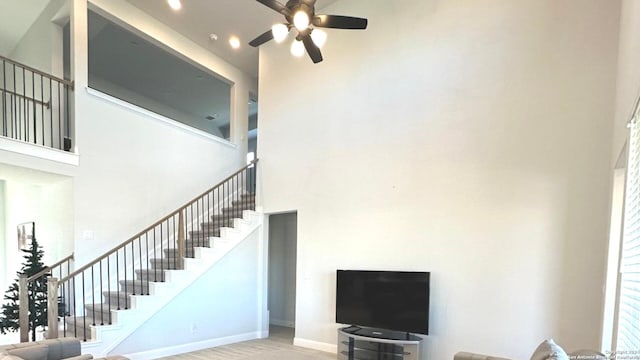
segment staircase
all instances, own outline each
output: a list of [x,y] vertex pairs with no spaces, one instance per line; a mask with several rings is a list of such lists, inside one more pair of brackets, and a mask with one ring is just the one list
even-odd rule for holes
[[[84,341],[96,341],[96,327],[117,324],[116,317],[127,317],[126,311],[134,310],[132,306],[132,296],[151,296],[150,284],[167,282],[167,270],[182,270],[179,265],[178,252],[176,248],[163,249],[163,256],[150,259],[151,268],[135,270],[135,279],[119,281],[119,290],[104,291],[102,302],[95,304],[85,304],[85,316],[76,317],[68,316],[66,323],[66,329],[62,329],[64,335],[76,337]],[[234,224],[235,220],[244,219],[245,212],[255,208],[255,194],[243,194],[242,200],[234,201],[231,207],[223,208],[222,214],[212,216],[210,222],[204,222],[200,224],[200,229],[189,231],[189,237],[185,242],[185,247],[186,258],[196,258],[196,249],[224,247],[230,243],[229,237],[225,232],[240,226],[241,222]],[[246,214],[246,223],[253,214]]]
[[106,354],[219,261],[237,245],[260,227],[262,219],[255,211],[255,161],[181,208],[94,261],[62,279],[58,287],[59,303],[64,314],[57,326],[59,337],[76,337],[83,341],[83,351],[95,354]]

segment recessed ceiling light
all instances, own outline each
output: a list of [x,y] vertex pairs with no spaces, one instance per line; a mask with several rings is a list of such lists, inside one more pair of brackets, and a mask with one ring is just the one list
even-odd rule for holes
[[181,1],[179,0],[168,0],[168,3],[171,8],[176,11],[181,9],[182,7]]
[[236,36],[231,36],[229,40],[229,42],[230,46],[234,49],[239,49],[240,47],[240,41],[238,37]]

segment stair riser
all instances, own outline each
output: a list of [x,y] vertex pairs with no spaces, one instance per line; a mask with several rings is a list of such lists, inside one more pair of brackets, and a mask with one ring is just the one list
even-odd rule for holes
[[134,281],[136,282],[129,281],[125,282],[121,280],[120,285],[121,291],[135,295],[145,295],[149,294],[149,282]]
[[230,223],[228,227],[233,227],[233,219],[242,219],[244,215],[240,214],[237,214],[239,215],[226,213],[224,214],[214,215],[210,218],[215,222],[220,222],[225,221]]
[[255,202],[251,201],[244,201],[240,200],[242,201],[233,201],[232,203],[232,207],[247,210],[251,210],[255,209]]
[[[165,258],[174,259],[177,255],[177,249],[167,249],[169,250],[164,250],[165,252]],[[195,256],[195,250],[192,248],[186,247],[185,250],[185,257],[190,258],[194,258]]]
[[151,261],[152,267],[153,269],[158,270],[167,270],[178,269],[179,265],[178,263],[180,263],[175,259],[152,259]]
[[[222,218],[218,218],[217,220],[208,222],[201,223],[201,228],[208,228],[227,227],[233,227],[233,221],[232,219]],[[215,215],[211,217],[213,218],[214,216],[218,216],[220,215]]]
[[86,316],[88,320],[89,324],[93,324],[95,320],[95,325],[106,325],[110,324],[113,320],[112,314],[106,309],[106,304],[103,312],[98,311],[94,312],[88,309],[87,308]]
[[[157,282],[164,282],[165,280],[165,275],[163,271],[152,270],[150,267],[147,272],[147,269],[140,270],[136,270],[136,279],[146,282],[152,281]],[[165,252],[166,254],[166,249]]]
[[211,242],[212,241],[208,238],[204,239],[189,239],[185,241],[185,246],[187,249],[195,247],[210,247]]
[[123,310],[130,309],[131,305],[130,301],[128,302],[123,301],[125,300],[120,300],[120,302],[118,305],[117,299],[111,299],[111,303],[105,302],[105,308],[110,305],[113,310]]
[[225,215],[242,216],[244,211],[245,211],[244,209],[232,208],[223,208],[221,212]]
[[109,295],[104,294],[105,304],[110,302],[110,306],[115,309],[121,308],[122,309],[131,308],[131,301],[128,295],[121,291],[119,297],[116,291],[112,291]]
[[208,232],[216,231],[223,227],[234,227],[234,225],[232,221],[228,221],[224,224],[202,223],[199,231]]
[[218,229],[214,230],[194,231],[189,231],[189,239],[205,239],[211,237],[219,237],[220,235],[220,231],[221,230]]
[[85,339],[85,338],[89,341],[93,340],[91,337],[91,332],[89,329],[89,325],[87,325],[86,336],[83,332],[84,328],[80,326],[74,327],[76,328],[68,327],[67,325],[66,332],[62,330],[63,329],[59,330],[59,336],[62,337],[75,337],[81,340],[81,341]]

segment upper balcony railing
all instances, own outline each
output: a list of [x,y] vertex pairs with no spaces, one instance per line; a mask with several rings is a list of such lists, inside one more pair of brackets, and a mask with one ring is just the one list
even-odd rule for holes
[[47,147],[66,151],[70,151],[72,147],[71,135],[70,94],[73,89],[73,82],[59,78],[2,56],[0,57],[0,136]]

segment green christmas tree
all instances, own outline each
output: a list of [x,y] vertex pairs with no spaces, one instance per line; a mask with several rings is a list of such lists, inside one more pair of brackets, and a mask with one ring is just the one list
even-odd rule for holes
[[[47,279],[48,275],[45,275],[29,283],[28,287],[29,307],[29,329],[32,341],[36,341],[36,328],[47,326]],[[4,298],[7,301],[2,305],[2,309],[0,313],[0,333],[15,332],[19,330],[19,282],[17,278],[6,292]],[[36,274],[45,269],[42,259],[44,253],[38,244],[34,236],[31,242],[31,247],[27,250],[20,250],[25,253],[23,256],[26,260],[18,274],[19,275],[23,274],[29,277]]]

